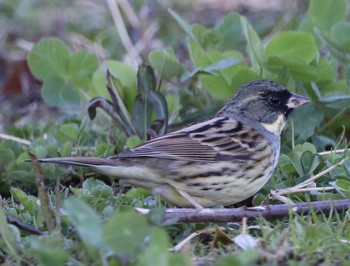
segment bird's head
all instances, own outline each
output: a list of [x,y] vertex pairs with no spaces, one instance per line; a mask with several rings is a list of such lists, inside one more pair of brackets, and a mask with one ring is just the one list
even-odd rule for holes
[[239,89],[233,99],[218,113],[222,115],[225,113],[232,113],[248,120],[259,122],[269,131],[279,134],[282,130],[288,117],[294,109],[308,103],[309,101],[306,97],[292,93],[281,85],[275,82],[267,80],[256,80],[243,85]]

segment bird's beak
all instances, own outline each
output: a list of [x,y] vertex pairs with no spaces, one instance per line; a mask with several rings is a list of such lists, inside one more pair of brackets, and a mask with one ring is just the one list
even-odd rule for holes
[[286,104],[288,108],[293,109],[297,108],[311,101],[307,98],[303,96],[297,94],[291,93],[291,96]]

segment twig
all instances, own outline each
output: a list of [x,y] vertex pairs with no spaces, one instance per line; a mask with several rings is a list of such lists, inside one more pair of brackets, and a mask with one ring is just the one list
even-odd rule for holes
[[[345,160],[344,158],[343,160],[333,165],[321,172],[316,175],[312,176],[308,179],[292,187],[278,190],[275,191],[271,191],[269,195],[263,200],[263,204],[264,203],[268,200],[275,199],[280,200],[282,195],[301,192],[317,191],[324,191],[334,189],[330,187],[316,187],[308,188],[308,186],[312,185],[316,179],[320,178],[334,169],[344,164]],[[283,199],[282,202],[286,202]]]
[[331,171],[336,168],[344,164],[345,160],[346,159],[344,159],[339,162],[333,165],[321,172],[316,175],[312,176],[308,179],[297,185],[293,187],[295,188],[301,188],[307,186],[317,179],[323,176]]
[[[312,211],[319,212],[328,213],[332,210],[340,211],[346,211],[350,206],[350,199],[343,199],[345,200],[323,201],[318,201],[314,202],[289,204],[271,205],[264,206],[257,208],[235,208],[227,209],[223,208],[217,209],[212,209],[212,212],[202,212],[195,209],[182,208],[166,209],[164,216],[165,220],[175,220],[180,223],[216,222],[241,222],[244,216],[249,220],[255,219],[259,217],[263,217],[266,219],[272,219],[286,217],[290,211],[294,211],[295,213],[304,215],[308,214]],[[140,212],[146,214],[147,214],[146,209]],[[140,209],[138,209],[139,213]]]
[[325,191],[332,190],[335,188],[333,187],[318,187],[302,188],[298,188],[292,187],[290,188],[289,188],[278,190],[275,192],[273,191],[269,193],[273,194],[274,197],[275,193],[280,196],[283,195],[294,193],[306,192],[319,191]]
[[346,151],[350,151],[350,149],[348,148],[346,149],[341,149],[328,151],[320,152],[317,154],[321,156],[332,154],[337,154],[344,153]]
[[120,115],[114,111],[112,106],[105,99],[101,97],[98,97],[91,100],[88,109],[89,114],[91,119],[95,118],[91,115],[92,112],[96,113],[97,106],[98,107],[99,107],[103,110],[113,119],[122,127],[127,136],[131,136],[135,134],[134,133],[124,122]]
[[30,141],[23,139],[13,136],[1,133],[0,134],[0,139],[7,140],[11,140],[27,146],[28,146],[32,143]]
[[46,188],[44,182],[44,178],[43,171],[35,155],[30,152],[28,152],[29,155],[32,161],[34,169],[36,173],[36,183],[38,191],[38,196],[40,200],[42,210],[44,219],[49,233],[53,231],[55,224],[54,213],[50,205],[50,203]]
[[[170,249],[171,251],[178,252],[182,250],[186,244],[190,242],[192,239],[202,234],[209,233],[214,233],[215,231],[215,227],[209,227],[211,228],[207,228],[200,230],[199,230],[191,234],[175,246],[174,248]],[[221,227],[220,226],[220,230],[225,230],[225,228]]]

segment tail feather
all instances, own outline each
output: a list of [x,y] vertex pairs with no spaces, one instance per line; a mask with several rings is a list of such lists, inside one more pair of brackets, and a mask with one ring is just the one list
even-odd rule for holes
[[[95,157],[56,157],[54,158],[47,158],[39,159],[37,160],[41,163],[50,163],[66,165],[85,166],[94,167],[104,165],[112,165],[110,166],[116,165],[116,160],[111,159],[107,158]],[[29,159],[27,160],[24,161],[30,162],[33,160]]]

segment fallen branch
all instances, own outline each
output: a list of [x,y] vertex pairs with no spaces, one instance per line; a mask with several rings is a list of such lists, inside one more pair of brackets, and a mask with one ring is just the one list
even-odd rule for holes
[[[272,205],[263,206],[251,208],[235,208],[227,209],[223,208],[217,209],[210,209],[210,213],[205,210],[207,209],[201,210],[184,208],[170,209],[166,209],[164,216],[165,220],[174,220],[178,223],[187,223],[210,222],[240,222],[245,217],[249,220],[255,219],[261,217],[268,219],[281,218],[287,216],[291,210],[298,214],[304,215],[309,214],[312,210],[316,212],[328,213],[332,210],[335,210],[339,212],[346,211],[350,206],[350,199],[343,199],[345,200],[321,201],[303,203]],[[147,209],[135,209],[142,214],[146,214],[150,211]]]

